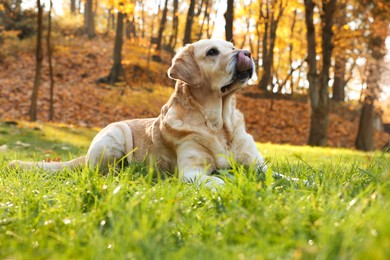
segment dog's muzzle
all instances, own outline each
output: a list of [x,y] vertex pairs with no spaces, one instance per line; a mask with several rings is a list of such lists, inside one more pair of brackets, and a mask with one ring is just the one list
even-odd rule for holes
[[239,51],[236,57],[234,73],[232,79],[230,83],[222,87],[221,90],[222,93],[226,94],[230,92],[235,89],[234,85],[241,84],[245,84],[252,76],[254,72],[254,64],[249,51],[243,50],[244,51]]
[[253,65],[250,52],[243,50],[245,51],[240,51],[237,56],[237,62],[236,69],[236,73],[240,75],[243,74],[248,74],[249,78],[248,79],[252,76],[253,70]]

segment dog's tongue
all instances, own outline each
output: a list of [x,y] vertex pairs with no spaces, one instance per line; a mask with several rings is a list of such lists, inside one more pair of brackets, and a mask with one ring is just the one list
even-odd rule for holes
[[245,71],[251,68],[252,65],[251,60],[249,57],[244,54],[244,52],[239,52],[238,57],[237,65],[236,70],[240,72]]

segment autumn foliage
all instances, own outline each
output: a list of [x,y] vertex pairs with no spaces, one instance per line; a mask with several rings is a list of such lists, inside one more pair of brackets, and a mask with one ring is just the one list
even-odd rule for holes
[[[87,126],[96,126],[103,127],[111,122],[133,118],[154,117],[158,115],[162,106],[168,99],[173,90],[174,82],[168,78],[166,72],[170,64],[171,54],[163,53],[163,63],[150,62],[149,67],[147,61],[147,48],[143,47],[141,42],[128,41],[124,48],[124,61],[127,83],[120,83],[114,86],[96,83],[97,79],[106,75],[112,64],[111,60],[112,40],[108,37],[99,37],[89,41],[86,36],[67,41],[65,45],[57,45],[54,49],[55,80],[57,88],[55,93],[55,122]],[[302,145],[306,144],[308,136],[310,115],[309,100],[304,96],[299,96],[287,98],[282,95],[270,98],[265,93],[254,86],[248,86],[243,92],[238,95],[238,107],[244,113],[248,130],[258,142],[287,143]],[[0,64],[0,120],[28,120],[28,114],[34,74],[35,62],[33,52],[27,48],[16,51]],[[353,147],[359,119],[359,114],[355,106],[344,104],[336,104],[330,114],[330,120],[328,146],[336,147]],[[47,122],[49,113],[49,75],[48,64],[44,61],[43,66],[42,85],[40,89],[38,101],[38,120]],[[381,148],[390,137],[382,132],[376,132],[375,137],[375,148]]]

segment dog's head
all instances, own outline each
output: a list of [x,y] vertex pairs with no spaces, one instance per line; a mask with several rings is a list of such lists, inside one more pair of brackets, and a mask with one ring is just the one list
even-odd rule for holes
[[220,40],[202,40],[195,43],[187,45],[179,50],[172,61],[172,65],[168,71],[169,77],[176,80],[180,80],[195,88],[206,86],[212,91],[225,95],[237,91],[246,85],[249,79],[255,76],[255,66],[253,60],[249,51],[236,49],[232,43]]

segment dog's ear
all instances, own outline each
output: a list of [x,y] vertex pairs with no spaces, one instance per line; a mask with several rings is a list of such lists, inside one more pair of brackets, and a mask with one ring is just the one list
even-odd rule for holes
[[168,76],[172,79],[176,80],[180,80],[186,83],[192,87],[200,87],[203,81],[202,73],[198,64],[194,56],[194,47],[191,45],[186,45],[185,47],[181,48],[175,56],[172,61],[172,65],[168,71]]

